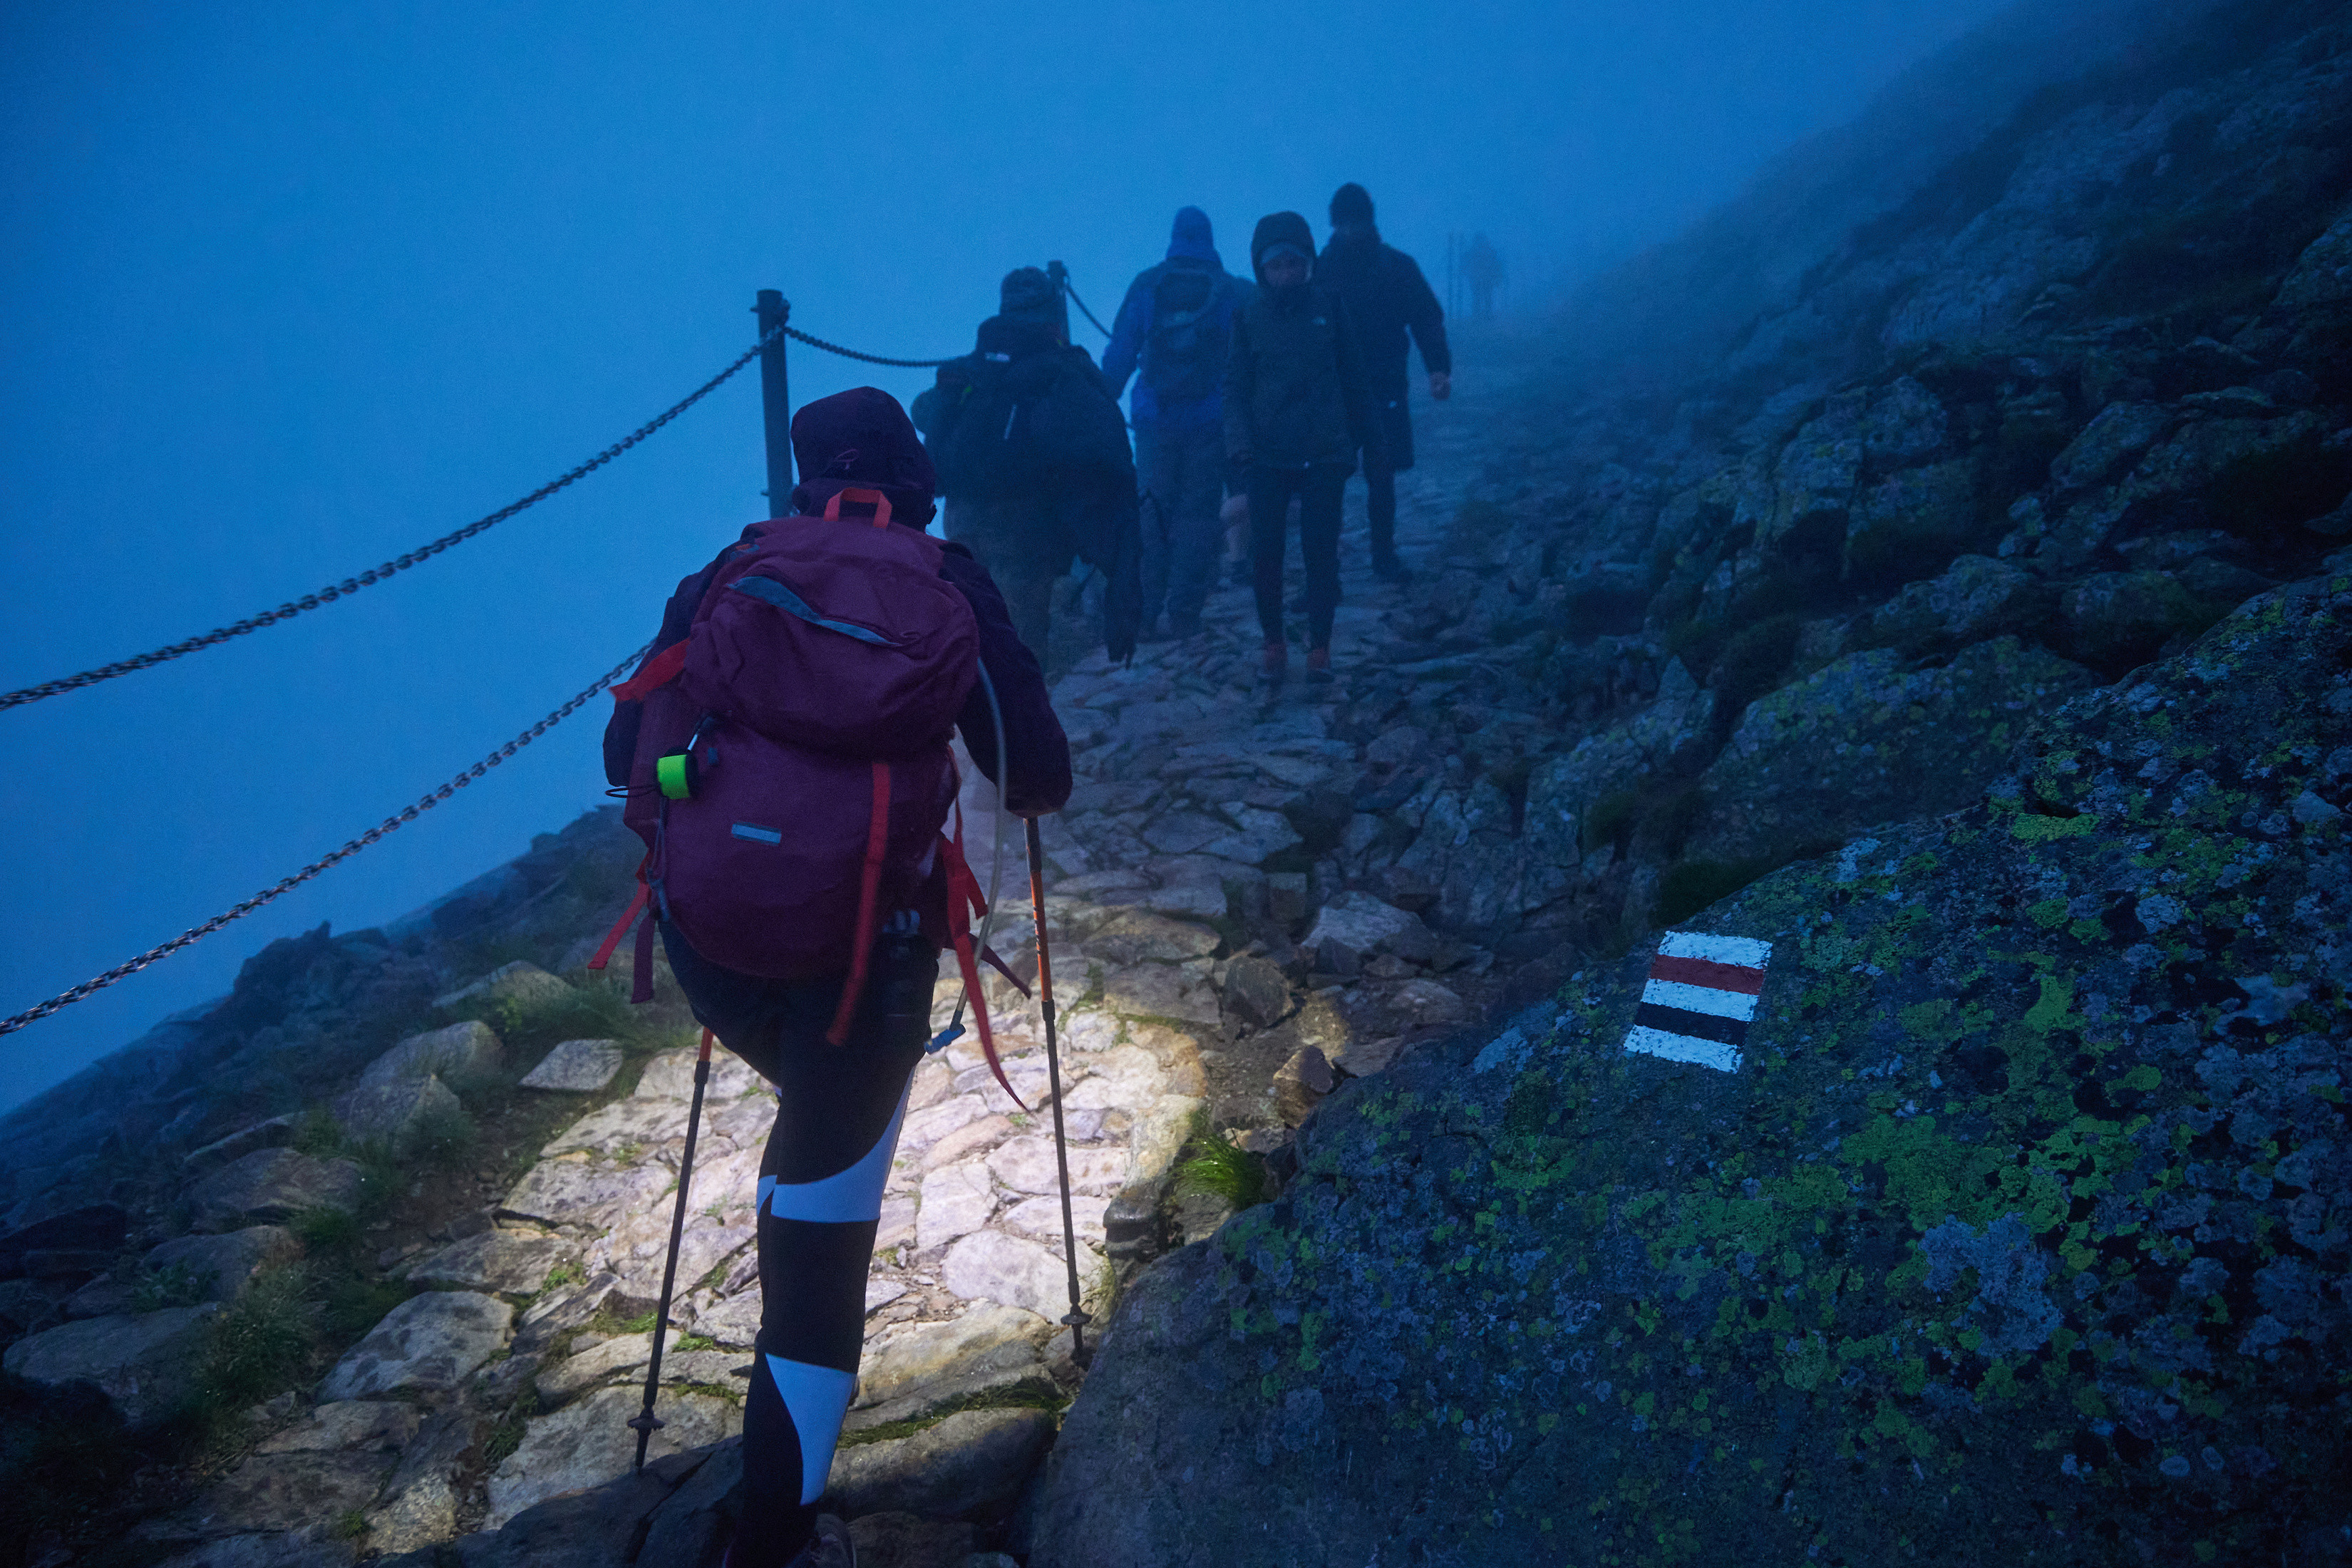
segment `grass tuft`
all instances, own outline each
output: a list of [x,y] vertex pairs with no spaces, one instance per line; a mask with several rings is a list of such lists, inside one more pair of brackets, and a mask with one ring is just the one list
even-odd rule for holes
[[1194,1134],[1176,1172],[1175,1189],[1179,1195],[1203,1194],[1222,1199],[1237,1211],[1268,1201],[1273,1194],[1274,1183],[1264,1160],[1208,1131],[1204,1118],[1196,1121]]

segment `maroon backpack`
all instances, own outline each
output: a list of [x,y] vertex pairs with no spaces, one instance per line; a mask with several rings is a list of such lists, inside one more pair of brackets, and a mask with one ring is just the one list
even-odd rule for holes
[[[851,488],[832,498],[823,518],[792,517],[762,523],[710,575],[686,637],[659,650],[614,697],[644,702],[623,818],[648,845],[637,899],[596,958],[598,968],[646,900],[703,955],[728,969],[777,979],[850,973],[829,1037],[845,1038],[883,914],[909,906],[943,857],[959,914],[969,877],[953,843],[940,834],[959,788],[948,740],[978,674],[978,629],[964,596],[940,574],[940,544],[919,530],[889,527],[890,505],[879,491]],[[638,931],[636,992],[649,997],[652,921]],[[843,499],[874,504],[873,521],[840,517]]]

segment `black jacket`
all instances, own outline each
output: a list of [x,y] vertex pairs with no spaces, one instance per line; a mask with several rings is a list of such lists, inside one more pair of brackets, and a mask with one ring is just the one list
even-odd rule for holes
[[1341,300],[1312,281],[1297,289],[1279,290],[1262,287],[1235,316],[1223,395],[1228,468],[1238,477],[1252,466],[1300,467],[1314,464],[1354,465],[1357,451],[1379,439],[1372,416],[1370,393],[1356,336]]
[[1412,257],[1381,242],[1375,228],[1351,226],[1332,237],[1315,264],[1315,280],[1339,293],[1357,330],[1372,392],[1381,400],[1402,399],[1407,383],[1408,331],[1419,346],[1425,369],[1431,374],[1450,374],[1451,363],[1443,309]]

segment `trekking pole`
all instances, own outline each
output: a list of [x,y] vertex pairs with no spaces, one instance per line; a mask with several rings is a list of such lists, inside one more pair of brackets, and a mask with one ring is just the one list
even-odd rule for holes
[[688,1195],[701,1109],[709,1073],[713,1035],[707,1027],[702,1031],[696,1065],[691,1106],[677,1184],[677,1194],[655,1325],[642,1411],[625,1424],[637,1433],[635,1469],[642,1471],[651,1434],[667,1424],[654,1415],[688,1200]]
[[1082,1367],[1087,1363],[1082,1332],[1090,1317],[1081,1307],[1081,1289],[1076,1264],[1076,1245],[1058,1061],[1055,1011],[1052,990],[1044,892],[1044,861],[1040,831],[1036,817],[1026,821],[1026,839],[1037,951],[1039,995],[1045,1029],[1065,1241],[1066,1271],[1071,1311],[1060,1321],[1073,1331],[1073,1361]]

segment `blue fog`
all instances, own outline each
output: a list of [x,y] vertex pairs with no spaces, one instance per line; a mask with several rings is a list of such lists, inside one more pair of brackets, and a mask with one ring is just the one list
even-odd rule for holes
[[[494,509],[573,464],[698,384],[750,342],[752,291],[781,287],[804,329],[889,355],[961,353],[1006,268],[1059,257],[1098,313],[1160,252],[1176,205],[1203,205],[1234,267],[1257,216],[1288,206],[1316,220],[1339,182],[1367,184],[1388,237],[1440,273],[1448,231],[1486,230],[1510,258],[1523,317],[1574,279],[1673,234],[1794,141],[1850,118],[1902,68],[1991,15],[1991,0],[1610,0],[1589,5],[1030,6],[14,5],[0,24],[0,687],[20,687],[181,637],[310,591]],[[668,586],[762,508],[756,377],[749,374],[610,469],[387,587],[170,667],[0,715],[9,840],[0,1015],[16,1012],[215,913],[394,811],[558,704],[642,640]],[[424,820],[251,919],[64,1014],[0,1039],[0,1107],[17,1102],[227,985],[267,942],[331,920],[344,931],[384,921],[509,858],[599,800],[602,702]],[[794,352],[797,400],[870,381],[909,399],[929,379]]]

